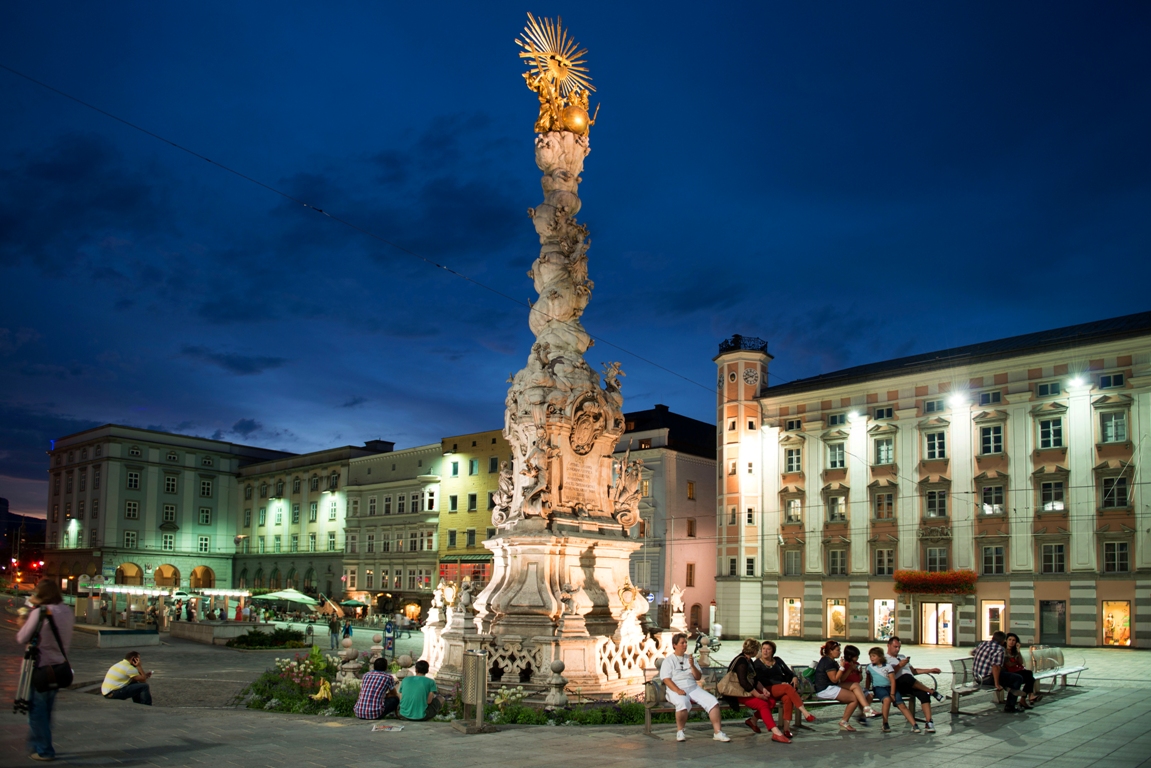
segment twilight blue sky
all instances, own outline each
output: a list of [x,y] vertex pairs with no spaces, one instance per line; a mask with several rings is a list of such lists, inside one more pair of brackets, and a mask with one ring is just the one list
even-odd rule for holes
[[[767,338],[774,356],[772,384],[876,360],[1146,310],[1151,228],[1151,7],[1144,3],[513,3],[60,3],[6,3],[0,10],[0,62],[294,195],[520,299],[535,298],[525,273],[539,248],[525,211],[542,199],[532,148],[536,100],[524,86],[514,40],[527,12],[562,17],[586,48],[601,107],[581,190],[595,292],[584,321],[589,331],[704,385],[691,384],[600,343],[588,361],[622,360],[628,410],[664,403],[687,415],[712,421],[715,343],[735,331]],[[100,423],[116,422],[300,451],[384,437],[404,447],[501,424],[506,375],[522,366],[530,345],[526,310],[0,69],[0,491],[18,511],[43,512],[47,440]]]

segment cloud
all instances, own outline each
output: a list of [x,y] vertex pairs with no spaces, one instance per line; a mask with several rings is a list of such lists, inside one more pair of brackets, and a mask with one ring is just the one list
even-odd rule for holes
[[240,419],[232,427],[233,432],[246,438],[252,434],[263,430],[263,425],[259,422],[253,419]]
[[41,336],[36,330],[28,328],[20,328],[13,333],[9,328],[0,328],[0,354],[6,355],[11,354],[24,345],[38,340]]
[[369,401],[365,398],[360,396],[354,396],[340,406],[342,408],[355,408]]
[[284,358],[267,356],[252,356],[212,351],[206,347],[202,346],[185,345],[180,352],[184,356],[210,363],[238,376],[257,375],[265,371],[281,367],[288,361]]
[[27,479],[44,480],[48,466],[48,460],[45,454],[50,449],[53,440],[99,426],[101,422],[52,413],[52,405],[26,406],[0,403],[0,475]]

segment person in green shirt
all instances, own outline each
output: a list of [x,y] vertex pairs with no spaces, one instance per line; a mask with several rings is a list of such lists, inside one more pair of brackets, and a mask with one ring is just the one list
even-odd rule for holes
[[423,659],[414,664],[415,675],[403,678],[399,688],[400,702],[399,713],[402,718],[414,721],[432,719],[440,710],[444,701],[437,695],[437,687],[434,680],[426,676],[429,670],[429,663]]

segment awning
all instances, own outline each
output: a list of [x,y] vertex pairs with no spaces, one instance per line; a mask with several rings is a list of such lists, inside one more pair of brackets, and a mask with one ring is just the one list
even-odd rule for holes
[[318,601],[294,589],[286,589],[281,591],[251,597],[250,600],[265,600],[294,602],[312,606],[317,605]]
[[367,604],[355,599],[350,599],[340,603],[341,606],[350,607],[367,607]]
[[488,553],[485,554],[442,555],[439,561],[442,564],[465,563],[482,563],[491,562],[493,558],[492,554]]

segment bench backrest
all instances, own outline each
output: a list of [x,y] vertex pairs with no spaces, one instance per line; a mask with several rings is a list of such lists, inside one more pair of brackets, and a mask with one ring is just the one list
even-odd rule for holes
[[1032,646],[1030,649],[1030,667],[1031,671],[1036,672],[1052,669],[1056,669],[1064,666],[1064,660],[1062,650],[1059,648],[1044,646]]
[[953,677],[952,685],[956,686],[974,683],[974,659],[970,656],[950,660]]

